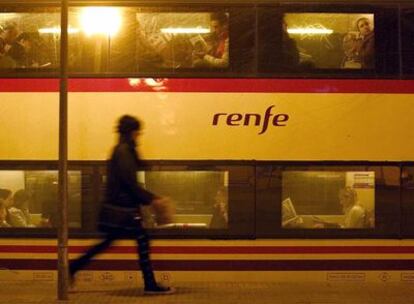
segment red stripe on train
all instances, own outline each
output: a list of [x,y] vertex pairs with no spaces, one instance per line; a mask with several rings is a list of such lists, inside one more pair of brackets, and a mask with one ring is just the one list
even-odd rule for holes
[[[414,254],[414,246],[314,246],[260,246],[256,247],[236,246],[226,246],[222,247],[214,246],[153,246],[151,252],[157,254],[246,254]],[[48,246],[4,245],[0,245],[0,253],[57,253],[57,246]],[[119,254],[128,254],[137,252],[135,246],[114,246],[107,250],[106,253]],[[69,253],[81,253],[87,250],[88,246],[70,246]]]
[[[74,92],[230,92],[239,92],[254,93],[258,92],[269,93],[390,93],[395,94],[410,93],[414,93],[414,80],[364,80],[312,79],[168,79],[134,78],[110,79],[103,78],[99,79],[73,79],[69,80],[69,91]],[[0,79],[0,92],[58,92],[59,88],[59,79]]]

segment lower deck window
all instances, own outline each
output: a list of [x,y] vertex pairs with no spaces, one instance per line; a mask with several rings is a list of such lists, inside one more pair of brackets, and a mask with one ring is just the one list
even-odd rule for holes
[[[142,187],[160,197],[166,198],[163,208],[163,212],[171,214],[173,219],[172,223],[165,224],[156,222],[156,217],[152,206],[141,206],[140,210],[145,228],[167,228],[190,229],[227,229],[229,218],[229,197],[228,193],[229,181],[229,171],[143,171],[137,173],[137,178]],[[106,178],[104,175],[104,183]]]
[[[174,221],[169,227],[184,228],[200,228],[223,229],[227,228],[228,224],[228,172],[224,171],[151,171],[139,173],[139,179],[145,188],[158,195],[168,197],[171,201],[175,210]],[[150,225],[154,223],[147,217]]]
[[365,171],[361,172],[353,171],[348,172],[306,171],[288,171],[283,173],[282,178],[282,187],[281,222],[282,228],[289,229],[371,229],[375,228],[375,172],[371,171]]
[[[57,227],[58,179],[58,172],[46,170],[39,171],[35,170],[2,170],[0,173],[0,229],[15,228],[50,228]],[[81,225],[81,171],[68,171],[68,182],[69,226],[73,228],[79,228]]]

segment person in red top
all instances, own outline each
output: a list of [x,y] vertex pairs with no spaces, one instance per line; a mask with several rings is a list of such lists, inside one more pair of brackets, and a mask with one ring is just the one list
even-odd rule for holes
[[205,67],[224,68],[228,67],[229,61],[229,43],[228,20],[228,15],[225,13],[216,13],[211,15],[210,28],[211,32],[209,42],[208,40],[209,48],[202,51],[197,52],[197,55],[200,59],[196,61],[195,66]]

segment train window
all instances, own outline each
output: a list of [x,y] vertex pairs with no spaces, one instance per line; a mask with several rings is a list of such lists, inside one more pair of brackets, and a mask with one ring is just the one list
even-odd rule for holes
[[403,68],[403,72],[407,75],[414,76],[414,9],[408,9],[403,11],[402,16],[402,29],[401,33],[402,37],[402,50]]
[[336,13],[286,13],[283,18],[282,45],[282,63],[291,68],[294,67],[299,70],[320,69],[375,69],[375,39],[374,18],[374,14]]
[[[57,181],[58,175],[57,171],[17,170],[2,170],[0,173],[0,227],[5,228],[21,227],[34,228],[48,228],[57,227],[57,212],[58,188]],[[68,175],[69,191],[69,227],[78,229],[81,225],[81,171],[69,171]]]
[[401,209],[400,202],[400,181],[401,171],[399,167],[395,165],[380,166],[360,165],[298,165],[287,166],[258,166],[256,172],[257,176],[256,205],[257,224],[256,229],[258,237],[371,237],[393,237],[399,233],[401,221],[400,216]]
[[[172,204],[172,208],[166,208],[166,212],[174,212],[174,222],[164,225],[157,225],[151,206],[142,206],[141,211],[146,228],[181,228],[186,229],[190,228],[205,229],[227,229],[228,225],[228,207],[229,203],[228,190],[228,171],[148,171],[144,172],[137,172],[138,182],[146,189],[163,197],[168,197]],[[106,178],[104,175],[104,183]]]
[[176,214],[174,220],[176,222],[168,226],[192,228],[190,227],[217,229],[226,229],[228,221],[228,172],[223,171],[150,171],[141,175],[141,180],[147,189],[162,196],[169,197],[175,206]]
[[312,229],[321,228],[366,229],[375,227],[375,173],[372,171],[357,172],[351,171],[346,172],[312,171],[288,171],[283,173],[282,178],[282,186],[281,223],[282,227],[288,229],[293,228]]
[[0,72],[34,70],[49,70],[57,67],[59,59],[59,42],[60,28],[59,23],[60,17],[59,13],[43,12],[30,13],[0,12]]
[[82,8],[72,8],[70,16],[70,23],[73,27],[69,43],[70,57],[69,66],[73,72],[131,72],[164,71],[171,72],[184,69],[226,69],[229,65],[229,14],[225,12],[150,12],[135,8],[99,7],[86,7]]

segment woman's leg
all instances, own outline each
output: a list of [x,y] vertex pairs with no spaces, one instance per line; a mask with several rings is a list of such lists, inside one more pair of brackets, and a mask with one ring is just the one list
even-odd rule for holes
[[117,239],[117,235],[113,234],[108,234],[105,239],[101,242],[92,247],[83,255],[79,258],[73,261],[71,261],[69,268],[69,273],[72,278],[76,273],[78,271],[84,268],[90,261],[93,257],[108,248],[115,239]]
[[149,238],[145,230],[142,226],[141,221],[137,225],[136,235],[136,239],[138,247],[139,262],[141,269],[145,286],[144,293],[149,295],[164,294],[169,294],[174,293],[174,289],[170,287],[166,287],[158,285],[155,279],[150,258],[150,249]]
[[137,250],[138,252],[139,262],[143,278],[146,289],[156,285],[155,279],[150,258],[150,247],[148,234],[142,226],[140,222],[137,224],[138,228],[136,234]]

